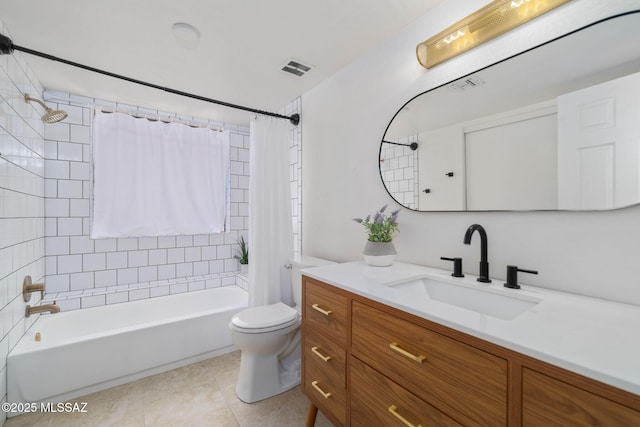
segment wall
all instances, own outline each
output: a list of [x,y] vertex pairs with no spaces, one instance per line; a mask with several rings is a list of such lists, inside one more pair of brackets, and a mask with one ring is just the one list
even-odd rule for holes
[[[415,57],[415,45],[486,4],[486,0],[446,0],[398,34],[302,96],[304,108],[303,193],[304,253],[340,261],[359,260],[366,238],[365,230],[350,219],[365,216],[391,200],[380,182],[377,157],[381,138],[391,118],[403,104],[417,94],[569,31],[615,13],[640,7],[640,1],[624,0],[605,2],[594,0],[574,1],[499,38],[429,70],[420,67]],[[529,212],[421,213],[403,209],[399,215],[400,233],[394,241],[399,260],[449,269],[450,264],[440,260],[440,256],[458,256],[464,258],[464,272],[476,275],[479,258],[479,242],[476,236],[469,247],[462,243],[465,229],[473,223],[481,223],[488,232],[489,259],[493,278],[504,279],[507,263],[540,271],[539,276],[521,275],[524,283],[631,303],[640,304],[637,278],[633,268],[640,256],[640,206],[608,212]]]
[[[23,54],[0,55],[0,401],[6,402],[6,356],[35,318],[24,318],[25,303],[22,297],[22,282],[25,275],[31,275],[35,283],[42,281],[45,273],[44,252],[45,248],[44,221],[45,202],[44,197],[44,148],[43,125],[40,119],[42,112],[37,104],[27,104],[22,97],[22,93],[29,93],[36,98],[42,95],[42,87],[27,65]],[[39,294],[33,294],[30,304],[38,304]],[[1,33],[11,37],[4,25],[0,22]],[[4,422],[5,414],[0,412],[0,425]]]

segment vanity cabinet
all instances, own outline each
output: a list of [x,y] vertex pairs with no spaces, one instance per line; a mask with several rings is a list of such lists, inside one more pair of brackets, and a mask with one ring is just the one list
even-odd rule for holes
[[517,426],[534,427],[550,425],[567,426],[640,426],[640,395],[627,392],[541,361],[308,277],[303,276],[303,316],[302,389],[314,406],[318,408],[337,426],[367,427],[450,426]]

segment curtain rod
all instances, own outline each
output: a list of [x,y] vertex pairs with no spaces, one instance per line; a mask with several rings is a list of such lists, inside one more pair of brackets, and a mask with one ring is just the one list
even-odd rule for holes
[[242,110],[254,113],[278,118],[287,119],[295,126],[299,125],[300,115],[296,113],[290,116],[283,115],[275,113],[234,104],[209,98],[146,82],[117,74],[92,67],[81,64],[27,48],[15,45],[9,37],[0,34],[0,54],[11,54],[15,50],[41,57],[47,59],[76,67],[104,75],[160,90],[170,93],[224,106],[230,108]]

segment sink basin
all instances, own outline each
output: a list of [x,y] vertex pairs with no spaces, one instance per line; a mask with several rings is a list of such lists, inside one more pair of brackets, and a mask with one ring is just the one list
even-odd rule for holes
[[388,284],[413,299],[426,298],[468,310],[505,320],[513,319],[537,305],[541,300],[520,295],[509,295],[509,290],[502,290],[487,288],[480,285],[461,283],[457,284],[441,281],[428,277],[419,277],[396,283]]

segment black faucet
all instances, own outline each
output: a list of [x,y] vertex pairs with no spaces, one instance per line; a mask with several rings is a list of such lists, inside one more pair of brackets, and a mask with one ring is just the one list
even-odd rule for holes
[[475,231],[479,232],[481,240],[481,259],[479,265],[479,276],[477,281],[485,283],[489,283],[492,281],[489,277],[489,264],[487,260],[487,235],[485,229],[481,225],[477,224],[472,224],[467,230],[464,237],[464,244],[470,245],[472,236]]

